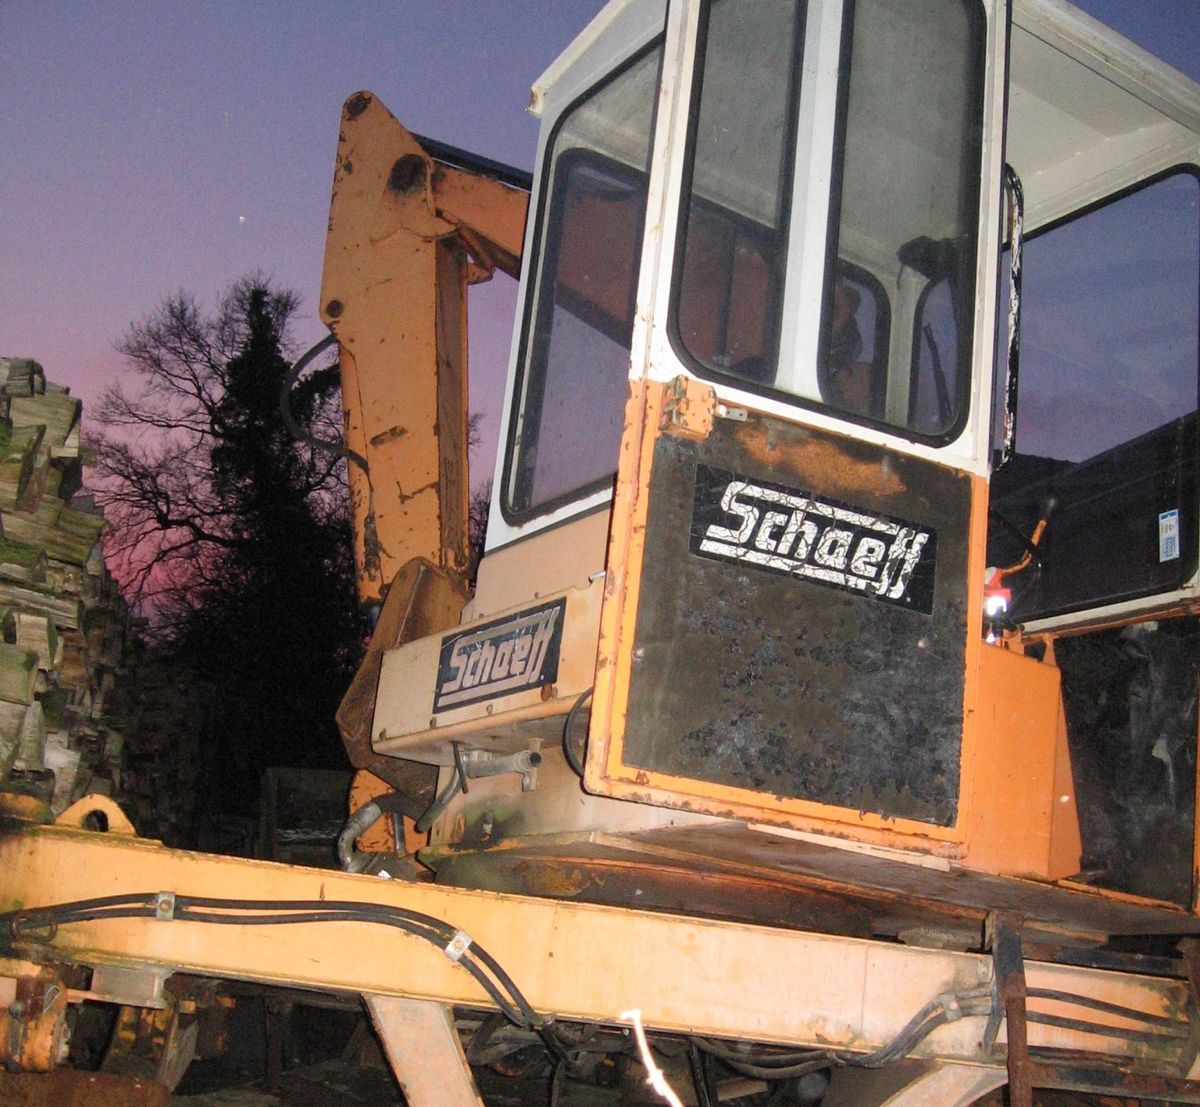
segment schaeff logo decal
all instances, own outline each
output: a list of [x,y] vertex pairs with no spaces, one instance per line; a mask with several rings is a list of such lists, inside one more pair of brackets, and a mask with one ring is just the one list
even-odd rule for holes
[[554,682],[557,678],[562,630],[566,601],[561,599],[444,638],[440,650],[438,680],[433,706],[435,713],[504,695],[509,695]]
[[691,551],[707,558],[747,563],[778,574],[794,576],[928,614],[932,608],[937,533],[930,528],[875,514],[805,492],[699,465],[691,533]]

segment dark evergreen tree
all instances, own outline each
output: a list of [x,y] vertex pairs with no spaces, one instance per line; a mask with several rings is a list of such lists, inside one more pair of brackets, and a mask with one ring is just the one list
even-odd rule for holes
[[[148,320],[132,327],[121,345],[144,385],[137,397],[112,388],[100,406],[99,497],[111,519],[110,560],[133,601],[141,605],[155,637],[206,684],[212,719],[214,780],[232,809],[246,809],[258,791],[260,771],[268,765],[345,765],[333,715],[357,662],[366,628],[357,614],[344,461],[293,440],[279,413],[279,393],[289,371],[287,328],[297,300],[257,277],[235,284],[212,317],[205,319],[189,296],[173,296]],[[300,382],[290,404],[300,425],[325,437],[340,423],[336,366],[327,366]]]

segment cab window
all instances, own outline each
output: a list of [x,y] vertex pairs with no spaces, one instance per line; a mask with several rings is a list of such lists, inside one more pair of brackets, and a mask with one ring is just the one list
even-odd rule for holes
[[[981,139],[985,19],[979,0],[930,0],[902,7],[883,0],[857,0],[842,5],[844,45],[839,66],[840,98],[831,166],[793,165],[801,116],[801,62],[810,5],[796,0],[711,0],[703,16],[701,73],[687,186],[673,319],[676,347],[696,371],[757,392],[780,393],[807,406],[831,408],[852,421],[887,425],[915,438],[945,440],[962,427],[968,402]],[[827,259],[816,364],[787,361],[781,333],[784,299],[800,295],[789,266],[789,236],[810,232],[791,210],[792,180],[800,172],[831,179]],[[892,327],[919,325],[920,348],[892,340]]]
[[[1049,519],[1031,567],[1012,578],[1012,618],[1025,621],[1141,598],[1181,587],[1197,569],[1197,400],[1200,387],[1200,177],[1190,168],[1151,181],[1030,235],[1024,244],[1016,433],[1012,457],[992,474],[988,564],[1004,567],[1019,561],[1041,516]],[[1003,416],[1003,374],[998,374],[993,439],[1000,442]],[[1002,280],[1001,305],[1007,302],[1007,280]]]
[[654,93],[661,56],[661,43],[613,74],[564,114],[554,132],[544,188],[542,231],[536,249],[536,282],[527,316],[509,445],[503,509],[510,521],[521,522],[611,483],[620,440],[627,383],[638,266],[645,215]]

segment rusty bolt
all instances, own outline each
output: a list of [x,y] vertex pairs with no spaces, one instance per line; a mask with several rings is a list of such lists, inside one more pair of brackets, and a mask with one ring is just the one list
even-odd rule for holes
[[325,313],[333,318],[339,318],[344,309],[342,302],[336,299],[332,299],[325,305]]

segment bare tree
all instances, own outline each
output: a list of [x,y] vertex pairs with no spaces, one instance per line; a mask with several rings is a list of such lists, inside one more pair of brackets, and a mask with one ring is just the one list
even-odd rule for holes
[[[162,646],[210,689],[221,749],[214,753],[214,789],[239,789],[234,807],[248,808],[257,792],[258,772],[269,764],[339,764],[343,756],[333,717],[360,656],[366,628],[356,604],[345,463],[336,453],[314,447],[313,439],[338,440],[342,430],[337,365],[326,365],[296,383],[292,379],[288,325],[298,303],[295,295],[254,276],[234,284],[209,315],[183,292],[169,297],[152,316],[130,328],[119,346],[136,373],[137,389],[109,388],[99,407],[97,498],[111,524],[105,552],[129,599],[145,611]],[[305,441],[293,439],[279,410],[282,389]]]
[[[94,418],[101,429],[94,442],[97,458],[96,497],[110,522],[105,553],[129,600],[161,617],[178,607],[188,610],[198,587],[227,571],[227,555],[245,544],[244,503],[230,497],[220,478],[220,455],[239,434],[238,413],[230,408],[229,397],[237,388],[230,371],[250,340],[255,310],[267,321],[281,355],[292,353],[287,329],[298,304],[294,292],[273,289],[265,279],[255,276],[238,281],[225,293],[214,312],[205,314],[190,295],[181,291],[167,298],[153,314],[130,327],[118,345],[137,375],[133,390],[113,384],[105,391]],[[296,491],[320,518],[344,517],[347,500],[344,467],[337,457],[279,441],[272,447],[289,450],[295,462]],[[292,404],[320,437],[340,436],[336,364],[313,372],[298,388]],[[278,381],[262,380],[261,384],[278,389]]]

